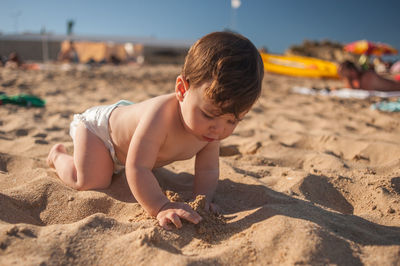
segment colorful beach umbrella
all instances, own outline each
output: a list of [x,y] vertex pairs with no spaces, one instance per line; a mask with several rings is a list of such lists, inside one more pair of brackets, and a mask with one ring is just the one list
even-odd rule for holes
[[388,44],[382,43],[377,43],[365,40],[360,40],[348,44],[344,46],[344,50],[350,52],[357,54],[372,55],[378,56],[387,55],[397,54],[398,53],[397,49],[396,49]]

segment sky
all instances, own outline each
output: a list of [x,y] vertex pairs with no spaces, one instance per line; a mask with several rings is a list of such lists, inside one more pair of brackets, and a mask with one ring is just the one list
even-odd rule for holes
[[282,53],[292,45],[301,44],[305,39],[319,41],[328,40],[346,43],[362,39],[387,43],[400,50],[400,0],[258,0],[240,0],[241,4],[237,9],[233,9],[230,0],[87,0],[0,0],[0,9],[3,13],[0,17],[0,33],[7,34],[29,32],[38,33],[42,29],[55,34],[66,34],[67,20],[74,20],[73,33],[77,35],[102,35],[144,37],[155,37],[159,39],[194,41],[208,33],[228,29],[235,31],[249,38],[258,48],[265,47],[272,53]]

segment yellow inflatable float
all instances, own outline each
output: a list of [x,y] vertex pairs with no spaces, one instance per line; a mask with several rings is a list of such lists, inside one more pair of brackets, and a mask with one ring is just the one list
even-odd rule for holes
[[326,78],[339,78],[337,71],[337,65],[331,62],[310,57],[294,56],[290,56],[278,55],[272,54],[260,53],[262,57],[264,65],[264,69],[269,72],[286,75],[296,76],[303,77]]

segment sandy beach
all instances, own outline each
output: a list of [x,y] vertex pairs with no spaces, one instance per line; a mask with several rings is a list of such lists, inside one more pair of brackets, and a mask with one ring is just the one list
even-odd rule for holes
[[[13,105],[0,105],[0,265],[269,265],[400,265],[400,113],[387,113],[370,109],[371,104],[381,99],[346,99],[316,95],[300,95],[290,91],[293,86],[301,86],[322,88],[340,86],[340,81],[282,76],[266,73],[261,97],[247,116],[239,125],[232,136],[222,142],[220,154],[220,180],[214,201],[223,209],[223,217],[208,217],[199,225],[185,224],[182,229],[167,231],[158,226],[156,220],[148,216],[133,197],[128,187],[124,174],[115,175],[109,189],[93,191],[76,191],[64,185],[46,163],[46,157],[53,144],[60,142],[65,144],[69,152],[73,152],[72,141],[68,133],[73,114],[81,112],[92,106],[113,103],[123,98],[135,102],[173,91],[176,77],[181,67],[171,65],[149,66],[106,66],[90,69],[83,66],[64,67],[55,65],[39,70],[17,70],[0,68],[0,90],[10,95],[21,93],[33,94],[46,100],[46,108],[30,108]],[[189,200],[193,175],[193,160],[177,162],[153,171],[164,191],[174,200]]]

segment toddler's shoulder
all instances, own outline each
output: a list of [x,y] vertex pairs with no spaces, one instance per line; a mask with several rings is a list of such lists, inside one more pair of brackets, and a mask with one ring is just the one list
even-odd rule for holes
[[141,103],[145,109],[150,111],[151,112],[161,112],[159,111],[165,112],[165,111],[173,109],[174,105],[176,104],[176,100],[173,94],[167,94],[167,95],[163,95],[152,98],[145,101]]
[[177,114],[177,108],[178,102],[173,94],[164,95],[155,97],[145,101],[140,104],[143,105],[139,108],[139,112],[142,112],[143,118],[148,119],[160,121],[161,120],[167,121],[174,118]]

